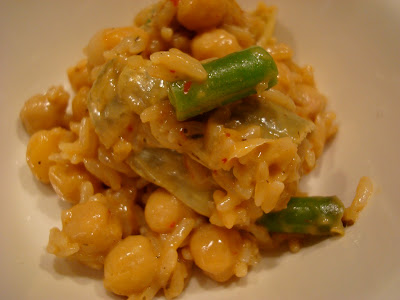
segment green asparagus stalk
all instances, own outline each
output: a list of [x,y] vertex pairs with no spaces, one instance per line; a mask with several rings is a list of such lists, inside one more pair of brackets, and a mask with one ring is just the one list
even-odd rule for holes
[[171,103],[175,109],[178,120],[182,121],[201,114],[223,105],[230,103],[256,93],[256,85],[262,82],[266,82],[268,88],[274,86],[277,82],[278,71],[275,62],[265,49],[258,46],[254,46],[247,49],[237,52],[231,54],[203,65],[208,74],[207,79],[203,82],[177,81],[171,84],[169,88],[169,98]]
[[286,209],[276,212],[265,214],[256,222],[268,229],[269,232],[294,233],[310,234],[315,235],[321,235],[344,234],[344,228],[341,220],[344,212],[344,207],[342,202],[335,196],[328,197],[292,197],[289,202]]

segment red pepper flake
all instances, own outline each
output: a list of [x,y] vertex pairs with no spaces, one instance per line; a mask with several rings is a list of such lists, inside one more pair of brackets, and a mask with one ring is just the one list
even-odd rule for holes
[[133,130],[133,126],[132,125],[128,125],[128,127],[126,128],[128,132],[132,132]]
[[170,73],[175,73],[177,71],[173,70],[170,70],[169,69]]
[[178,6],[179,0],[171,0],[172,4],[173,3],[175,7]]
[[217,170],[213,170],[212,173],[215,175],[217,175],[218,171]]
[[169,226],[170,228],[174,228],[176,226],[176,222],[174,220]]
[[230,137],[232,135],[229,133],[225,133],[226,138],[227,137]]
[[184,94],[187,94],[189,91],[192,84],[192,83],[191,81],[187,81],[186,83],[185,81],[183,92],[184,90]]
[[223,158],[222,161],[224,163],[228,162],[227,161],[227,158]]

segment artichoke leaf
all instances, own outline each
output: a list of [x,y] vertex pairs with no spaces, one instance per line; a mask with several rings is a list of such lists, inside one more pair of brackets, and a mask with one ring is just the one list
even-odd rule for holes
[[98,136],[101,142],[108,148],[112,146],[124,132],[135,115],[139,115],[144,109],[167,97],[167,88],[162,80],[150,76],[147,71],[147,67],[148,61],[139,56],[134,56],[126,61],[119,59],[112,59],[103,66],[90,91],[88,99],[88,110]]
[[193,210],[202,215],[208,217],[211,215],[210,204],[213,200],[213,193],[217,187],[210,175],[207,183],[198,184],[191,176],[186,164],[184,155],[172,150],[161,148],[145,148],[139,152],[131,155],[127,160],[128,165],[138,174],[145,179],[159,186],[164,188]]
[[274,139],[286,137],[290,137],[294,143],[299,144],[304,140],[308,133],[312,132],[316,128],[312,121],[305,119],[277,104],[269,101],[264,101],[262,102],[257,99],[252,98],[248,98],[232,108],[230,119],[224,123],[224,127],[239,130],[244,129],[249,126],[259,126],[261,130],[261,138],[270,139]]
[[123,67],[118,61],[114,59],[106,63],[96,79],[89,93],[88,101],[87,105],[90,117],[95,128],[95,131],[102,143],[108,148],[112,146],[129,123],[131,116],[128,104],[120,99],[117,92],[117,85],[120,72]]

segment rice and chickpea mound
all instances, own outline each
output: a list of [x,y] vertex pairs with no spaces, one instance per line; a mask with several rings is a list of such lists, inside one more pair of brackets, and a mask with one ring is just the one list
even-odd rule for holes
[[[276,225],[284,230],[274,230],[270,220],[258,220],[289,209],[289,199],[302,201],[305,194],[297,190],[300,177],[313,170],[326,142],[336,134],[335,113],[325,110],[326,98],[316,89],[311,66],[300,67],[292,61],[292,50],[273,37],[276,8],[260,3],[253,12],[244,12],[234,0],[162,0],[139,12],[131,26],[101,30],[93,36],[85,49],[86,58],[67,71],[74,95],[69,106],[69,94],[60,86],[51,87],[46,93],[29,98],[19,116],[31,137],[26,152],[27,163],[38,181],[51,185],[61,199],[71,203],[71,208],[61,212],[62,228],[51,228],[47,251],[57,256],[74,260],[95,269],[104,269],[104,287],[114,293],[134,299],[151,299],[162,290],[167,299],[177,297],[183,290],[195,265],[211,278],[219,282],[246,275],[249,268],[260,260],[260,251],[275,248],[286,241],[294,253],[307,233],[321,234],[324,229],[304,228],[290,232],[291,225]],[[191,87],[207,79],[206,65],[230,54],[255,46],[262,47],[272,57],[279,75],[274,87],[262,82],[255,87],[255,92],[239,100],[178,121],[169,93],[173,82],[183,82],[183,95],[187,95]],[[331,233],[343,233],[342,219],[352,223],[370,195],[372,186],[368,178],[362,178],[351,208],[343,209],[338,205],[341,215],[327,230]]]

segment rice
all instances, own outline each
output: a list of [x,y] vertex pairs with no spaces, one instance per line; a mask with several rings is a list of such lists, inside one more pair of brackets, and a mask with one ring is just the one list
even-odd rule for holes
[[[175,74],[176,77],[171,80],[169,80],[171,77],[163,78],[162,79],[172,81],[179,79],[185,79],[197,81],[204,81],[207,77],[207,73],[203,66],[200,62],[189,55],[184,53],[176,48],[173,48],[168,51],[162,51],[154,53],[150,55],[150,59],[153,64],[157,67],[164,67],[170,73]],[[159,72],[155,72],[156,75]]]
[[345,209],[344,220],[346,224],[351,225],[355,223],[358,218],[361,211],[363,210],[372,194],[373,190],[373,185],[371,179],[365,176],[360,179],[358,184],[354,198],[350,206]]
[[[67,70],[68,77],[75,94],[71,101],[71,112],[67,110],[69,95],[62,87],[51,87],[44,95],[36,95],[27,101],[21,111],[20,117],[27,131],[32,135],[27,148],[27,160],[32,172],[39,181],[51,185],[59,197],[72,205],[62,213],[62,229],[51,228],[47,251],[57,256],[75,260],[95,269],[104,269],[104,285],[108,290],[131,299],[151,299],[161,292],[168,299],[178,297],[184,289],[194,267],[198,267],[209,277],[219,282],[246,276],[251,267],[260,260],[260,250],[270,250],[286,243],[292,253],[300,250],[304,235],[271,233],[256,222],[263,215],[285,209],[291,197],[302,194],[298,189],[300,177],[313,170],[327,143],[336,133],[335,113],[326,110],[327,99],[317,90],[311,66],[300,67],[292,61],[293,53],[289,46],[279,43],[273,35],[277,9],[260,3],[254,12],[245,12],[233,1],[191,0],[170,1],[162,0],[139,12],[132,26],[104,29],[95,34],[85,49],[86,58]],[[174,109],[168,99],[168,83],[178,80],[204,82],[208,75],[203,64],[253,45],[262,45],[273,58],[279,71],[279,82],[267,92],[265,82],[258,85],[256,95],[216,109],[186,121],[178,121]],[[296,126],[285,123],[286,136],[267,136],[262,126],[246,119],[246,112],[261,104],[280,117],[276,122],[293,122]],[[344,222],[353,224],[372,193],[372,182],[364,176],[360,182],[352,205],[345,210]]]

